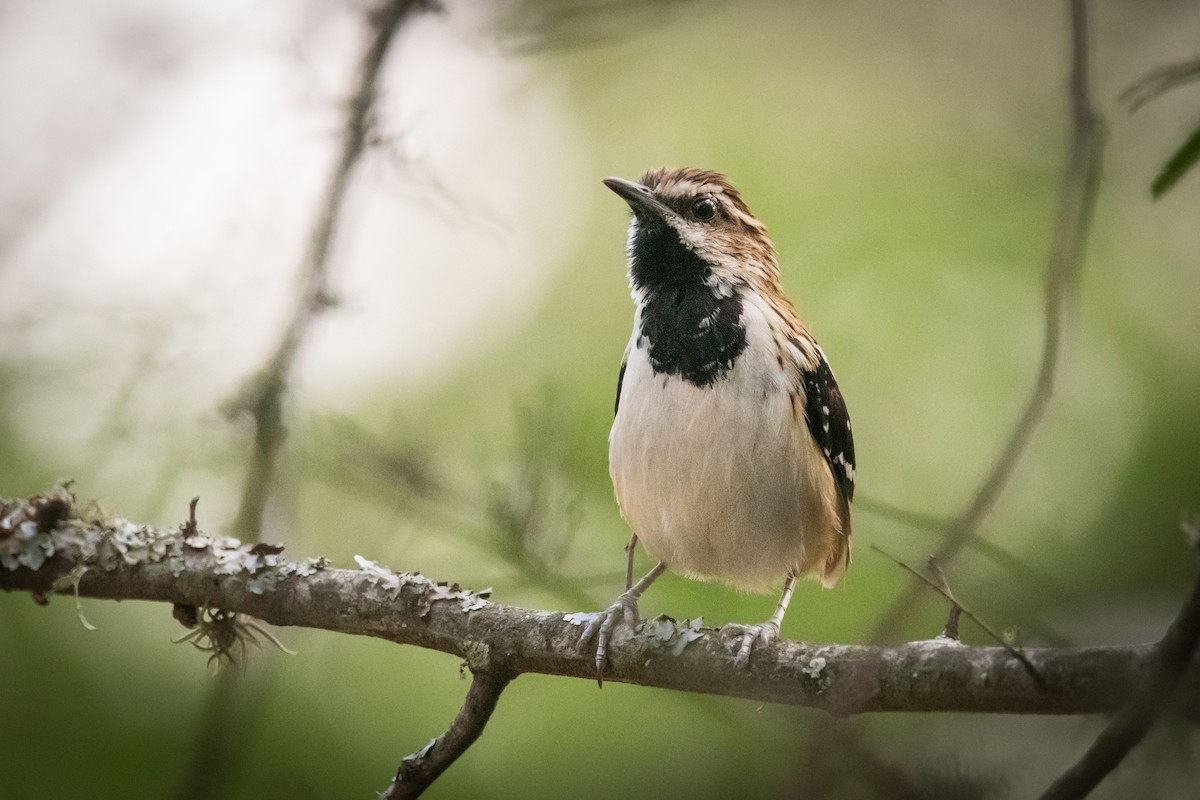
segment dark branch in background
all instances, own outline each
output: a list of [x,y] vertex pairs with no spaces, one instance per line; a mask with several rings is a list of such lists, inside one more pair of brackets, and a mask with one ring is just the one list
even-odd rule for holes
[[[43,598],[54,592],[109,599],[159,601],[177,606],[223,609],[226,622],[254,629],[252,620],[374,637],[452,654],[466,661],[475,674],[489,673],[495,679],[533,673],[594,680],[592,655],[576,648],[582,624],[595,615],[526,609],[489,602],[486,596],[415,574],[397,573],[363,560],[359,570],[332,569],[323,560],[285,561],[279,545],[249,544],[214,536],[160,530],[119,519],[74,516],[70,494],[60,492],[0,506],[0,589],[28,591]],[[947,711],[1003,713],[1072,714],[1116,711],[1131,697],[1155,650],[1150,646],[1027,649],[1025,655],[1046,682],[1041,690],[1020,662],[1001,647],[973,647],[937,640],[896,646],[818,645],[784,640],[754,655],[747,669],[733,668],[738,637],[663,617],[642,622],[634,635],[622,634],[612,645],[606,678],[612,681],[818,708],[840,715],[874,711]],[[1200,665],[1189,666],[1183,696],[1193,715],[1200,711]]]
[[1137,111],[1144,105],[1171,90],[1200,79],[1200,58],[1179,63],[1167,65],[1154,69],[1123,90],[1119,98],[1121,102],[1127,104],[1131,113]]
[[[1012,477],[1049,404],[1059,364],[1067,299],[1081,266],[1097,196],[1105,140],[1104,127],[1092,104],[1089,82],[1089,32],[1086,0],[1068,0],[1070,19],[1070,72],[1068,91],[1072,122],[1066,169],[1062,181],[1055,228],[1044,272],[1044,323],[1043,342],[1034,388],[1010,433],[1005,446],[965,508],[945,526],[945,537],[933,557],[940,564],[948,564],[967,544],[984,542],[978,531]],[[912,581],[874,626],[871,641],[894,639],[917,607],[923,587],[920,582]],[[819,796],[825,794],[820,771],[798,773],[793,788],[798,796]],[[820,739],[828,734],[827,725],[817,725],[809,737],[808,749],[816,751]],[[896,509],[879,503],[878,512],[895,516]],[[855,738],[855,731],[842,731],[843,738]],[[920,524],[923,520],[915,516],[911,522]]]
[[[1167,705],[1176,695],[1180,682],[1194,662],[1200,637],[1200,576],[1198,574],[1186,603],[1156,647],[1148,671],[1128,705],[1115,717],[1080,760],[1054,782],[1042,796],[1040,800],[1074,800],[1085,797],[1104,779],[1145,736]],[[1192,531],[1193,547],[1197,544],[1195,535]]]
[[[946,536],[936,553],[937,560],[946,565],[977,533],[1011,478],[1049,404],[1053,392],[1060,356],[1067,300],[1081,265],[1097,196],[1105,138],[1104,127],[1092,104],[1089,86],[1089,61],[1087,1],[1071,0],[1071,63],[1069,94],[1073,125],[1067,165],[1060,198],[1054,235],[1044,273],[1045,314],[1042,352],[1033,390],[1002,451],[968,505],[948,526]],[[895,635],[917,605],[922,586],[913,581],[875,626],[875,640]]]
[[290,319],[270,361],[250,380],[228,407],[230,416],[248,412],[255,429],[251,461],[246,473],[239,509],[230,532],[245,539],[258,538],[275,470],[277,456],[286,436],[282,407],[296,359],[317,315],[335,302],[330,289],[329,267],[331,246],[352,174],[366,147],[380,72],[395,34],[410,12],[433,7],[431,0],[387,0],[367,14],[371,38],[362,58],[353,93],[348,101],[339,157],[321,201],[300,272],[301,288]]
[[393,782],[381,796],[379,800],[400,800],[417,797],[478,739],[491,716],[503,691],[512,679],[511,675],[481,671],[476,672],[462,708],[447,731],[424,748],[403,760]]
[[[1130,113],[1135,112],[1145,104],[1169,91],[1200,79],[1200,57],[1185,62],[1163,66],[1152,71],[1125,89],[1120,96],[1121,102],[1128,104]],[[1151,185],[1151,194],[1157,200],[1177,184],[1180,179],[1200,162],[1200,125],[1198,125],[1161,168]]]
[[[384,0],[366,13],[366,23],[369,34],[345,110],[339,153],[318,208],[299,273],[300,284],[292,314],[270,359],[242,388],[226,407],[230,418],[248,413],[255,431],[237,513],[230,532],[243,539],[257,541],[261,536],[266,506],[272,490],[278,455],[285,439],[284,401],[298,356],[318,314],[333,304],[330,282],[330,250],[354,169],[364,152],[372,124],[373,107],[381,71],[393,39],[410,12],[433,6],[419,0]],[[236,757],[230,738],[239,727],[230,722],[238,714],[245,716],[256,703],[247,692],[236,692],[231,673],[220,674],[214,696],[201,725],[190,766],[179,787],[178,796],[192,798],[219,797],[220,772],[211,769],[211,761]]]

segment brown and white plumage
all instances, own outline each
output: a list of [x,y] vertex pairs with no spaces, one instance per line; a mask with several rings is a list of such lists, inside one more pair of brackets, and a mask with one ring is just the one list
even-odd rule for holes
[[708,170],[650,170],[636,184],[611,177],[604,182],[633,209],[627,248],[636,318],[619,377],[615,420],[610,436],[610,471],[618,503],[636,538],[661,564],[585,631],[584,640],[600,633],[596,669],[602,671],[606,641],[618,619],[634,620],[637,596],[665,569],[750,590],[762,590],[785,579],[785,594],[770,622],[749,629],[737,657],[744,664],[754,641],[768,641],[776,635],[796,577],[813,576],[829,587],[837,583],[850,561],[850,509],[854,486],[854,450],[847,407],[823,353],[782,292],[775,251],[766,230],[723,175]]

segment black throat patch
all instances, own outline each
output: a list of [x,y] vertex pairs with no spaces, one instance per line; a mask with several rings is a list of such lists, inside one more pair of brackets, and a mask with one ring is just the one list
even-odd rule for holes
[[677,376],[701,388],[708,386],[723,378],[746,347],[745,330],[741,323],[742,302],[738,296],[720,297],[704,282],[710,275],[709,267],[665,225],[639,230],[632,252],[631,273],[634,285],[644,293],[645,301],[641,311],[640,336],[648,350],[649,362],[656,373]]

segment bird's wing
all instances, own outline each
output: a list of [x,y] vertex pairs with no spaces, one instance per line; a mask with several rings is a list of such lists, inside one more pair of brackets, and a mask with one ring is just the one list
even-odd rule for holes
[[619,409],[622,386],[630,351],[633,345],[632,340],[623,353],[617,382],[616,395],[614,405],[614,417]]
[[813,368],[801,370],[806,400],[806,417],[811,433],[821,448],[831,469],[840,493],[847,505],[853,498],[855,482],[855,454],[849,414],[844,399],[831,369],[820,346],[814,346],[815,356]]
[[615,401],[614,406],[614,417],[619,409],[621,392],[626,366],[626,361],[623,360],[621,364],[618,376]]

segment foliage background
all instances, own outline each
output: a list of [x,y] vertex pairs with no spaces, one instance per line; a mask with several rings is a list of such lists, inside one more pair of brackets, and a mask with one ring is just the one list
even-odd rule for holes
[[[850,404],[861,462],[855,567],[840,589],[801,588],[783,631],[791,638],[860,643],[908,579],[867,547],[874,543],[915,564],[936,546],[936,532],[886,513],[888,506],[948,517],[967,502],[1031,388],[1041,332],[1041,278],[1067,136],[1065,8],[1033,2],[761,3],[527,3],[496,10],[463,1],[407,27],[388,66],[377,147],[360,169],[332,266],[340,305],[317,323],[289,401],[290,435],[264,538],[350,566],[353,554],[494,591],[501,602],[567,610],[604,607],[619,590],[627,532],[611,498],[605,454],[617,365],[631,318],[622,254],[626,210],[597,181],[665,163],[727,171],[774,234],[789,290],[829,353]],[[18,497],[72,476],[78,493],[134,520],[173,526],[198,493],[201,527],[218,531],[233,518],[247,449],[245,426],[219,411],[268,354],[285,313],[358,48],[358,5],[120,2],[97,7],[60,1],[0,7],[0,145],[8,175],[0,185],[0,494]],[[983,531],[1012,561],[969,549],[947,571],[957,594],[995,626],[1017,630],[1025,643],[1114,643],[1157,639],[1195,569],[1176,531],[1182,515],[1200,509],[1198,180],[1151,202],[1148,181],[1196,119],[1197,88],[1178,91],[1129,116],[1115,98],[1150,68],[1195,55],[1200,7],[1167,1],[1096,3],[1093,23],[1096,97],[1111,129],[1101,200],[1072,312],[1057,396],[1018,474]],[[179,791],[214,684],[197,652],[167,644],[181,630],[164,608],[87,602],[88,633],[66,599],[37,609],[23,596],[0,596],[0,739],[6,796],[159,797]],[[433,787],[432,796],[546,797],[787,795],[801,777],[816,712],[525,675],[510,687],[483,739]],[[383,788],[400,759],[444,729],[466,690],[453,658],[383,643],[288,629],[279,633],[301,655],[253,654],[229,750],[211,754],[224,796],[362,797]],[[1089,743],[1102,720],[894,715],[851,720],[874,750],[930,786],[965,776],[998,796],[1029,796]],[[1165,796],[1194,784],[1200,738],[1174,726],[1158,732],[1096,796]],[[764,618],[774,601],[667,576],[643,600],[643,613],[748,622]],[[936,635],[945,611],[932,595],[894,641]],[[871,796],[848,758],[826,788],[829,796]]]

